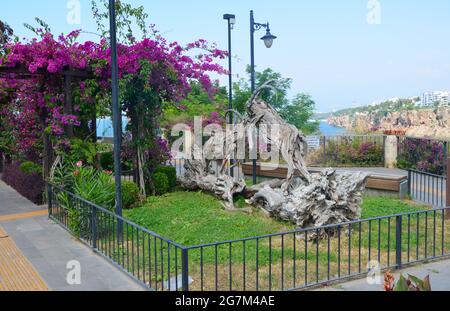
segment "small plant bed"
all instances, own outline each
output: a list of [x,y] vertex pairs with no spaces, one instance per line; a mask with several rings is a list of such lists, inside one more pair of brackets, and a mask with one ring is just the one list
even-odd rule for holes
[[[217,245],[204,245],[209,243],[228,241],[281,232],[288,232],[296,228],[292,225],[272,219],[256,210],[251,214],[224,211],[217,198],[201,192],[188,192],[178,191],[159,197],[151,197],[142,207],[124,212],[127,218],[169,239],[186,246],[203,245],[189,250],[189,276],[194,280],[189,289],[196,290],[271,290],[276,290],[292,288],[365,272],[370,261],[377,260],[382,267],[393,266],[396,258],[396,217],[361,222],[351,225],[343,225],[338,232],[327,234],[317,243],[301,234],[292,233]],[[450,248],[450,222],[443,220],[441,211],[433,212],[431,209],[428,213],[403,217],[402,236],[402,262],[408,262],[446,253]],[[151,238],[139,237],[132,238],[134,232],[127,232],[128,250],[123,249],[110,255],[120,257],[140,268],[138,272],[152,282],[152,286],[161,286],[171,276],[179,275],[181,268],[181,251]],[[379,197],[365,199],[363,206],[363,219],[426,210],[430,208],[405,201]],[[246,207],[243,199],[237,199],[237,207]]]

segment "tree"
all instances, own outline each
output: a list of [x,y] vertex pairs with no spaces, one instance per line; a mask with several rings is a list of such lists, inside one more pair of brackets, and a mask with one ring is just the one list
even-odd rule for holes
[[1,56],[4,52],[4,48],[5,44],[6,44],[11,41],[11,40],[14,35],[13,29],[6,23],[0,20],[0,54]]
[[[267,89],[262,91],[261,96],[262,99],[270,104],[279,111],[288,104],[287,93],[291,87],[292,79],[288,78],[284,78],[281,74],[274,71],[270,68],[268,68],[263,71],[255,73],[256,87],[257,88],[268,81],[274,81],[272,84],[277,91]],[[246,108],[245,105],[251,94],[251,89],[248,83],[242,78],[239,82],[234,84],[234,105],[239,112],[244,113]],[[249,65],[246,70],[250,80],[251,69]]]
[[[148,29],[146,23],[148,16],[143,6],[135,7],[132,6],[119,0],[115,0],[116,8],[117,40],[123,43],[134,43],[136,40],[132,29],[134,25],[142,32],[142,39],[146,37],[148,33]],[[102,37],[107,38],[109,34],[109,0],[91,0],[91,7],[94,19],[97,25],[97,29]]]
[[[74,31],[66,36],[62,35],[56,38],[46,29],[35,29],[41,39],[7,44],[8,52],[6,57],[0,58],[0,66],[11,67],[21,66],[30,73],[41,73],[25,78],[20,76],[10,75],[0,76],[1,125],[10,129],[4,134],[14,139],[12,154],[21,154],[39,146],[39,142],[43,140],[44,176],[48,176],[50,169],[50,161],[53,157],[53,146],[63,143],[67,146],[65,127],[72,126],[78,129],[86,111],[94,111],[98,117],[99,107],[106,115],[110,110],[110,47],[105,37],[99,43],[89,42],[80,43],[76,40],[81,31]],[[175,42],[170,43],[160,35],[152,39],[146,38],[132,44],[118,44],[118,57],[121,92],[121,100],[126,114],[131,117],[131,125],[137,127],[136,141],[142,144],[140,149],[143,154],[152,149],[154,144],[150,139],[155,137],[154,131],[159,129],[158,121],[161,111],[161,104],[166,101],[179,102],[191,91],[191,81],[198,81],[209,95],[214,94],[215,89],[209,75],[211,71],[222,75],[227,71],[214,61],[218,58],[224,59],[227,54],[201,39],[186,46],[182,46]],[[65,111],[64,80],[61,74],[66,68],[92,73],[92,79],[85,81],[73,81],[72,86],[78,86],[74,95],[78,98],[72,112]],[[201,50],[201,54],[196,57],[187,56],[195,50]],[[148,152],[146,158],[150,159],[152,153]],[[141,136],[149,134],[148,139]]]
[[281,112],[281,116],[289,123],[294,125],[298,128],[302,130],[306,134],[311,134],[317,131],[319,126],[319,121],[313,121],[315,122],[310,121],[314,113],[315,103],[310,95],[302,93],[296,95],[289,105],[286,106]]
[[161,126],[167,130],[168,130],[173,126],[180,123],[185,124],[192,125],[195,116],[202,116],[205,123],[210,124],[211,116],[218,114],[223,117],[223,123],[225,123],[225,115],[224,115],[228,105],[228,97],[226,88],[221,87],[220,88],[217,81],[214,86],[217,90],[216,94],[212,97],[208,94],[198,82],[193,81],[191,84],[191,92],[182,100],[178,103],[167,102],[163,103],[163,113],[161,117]]
[[[275,89],[266,89],[261,92],[261,98],[275,108],[286,121],[294,125],[307,134],[316,132],[319,126],[319,122],[309,122],[313,115],[315,108],[315,104],[310,95],[301,93],[295,96],[294,100],[289,100],[287,94],[291,87],[292,79],[283,77],[280,73],[275,72],[270,67],[263,71],[255,73],[256,83],[256,89],[268,81],[274,81],[272,85]],[[245,105],[251,96],[251,89],[246,80],[242,79],[233,85],[234,93],[233,104],[235,109],[241,113],[245,113],[246,109]],[[250,76],[250,67],[247,67],[247,72]]]

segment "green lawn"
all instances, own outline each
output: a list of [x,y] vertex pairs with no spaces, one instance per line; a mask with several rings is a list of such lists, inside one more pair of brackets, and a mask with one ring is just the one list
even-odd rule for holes
[[[200,192],[184,192],[180,191],[167,194],[161,197],[150,197],[143,207],[130,210],[124,213],[127,218],[167,238],[187,246],[249,237],[292,230],[296,227],[287,223],[281,223],[265,216],[262,212],[254,210],[252,214],[225,211],[219,201],[213,196]],[[241,198],[236,206],[244,205]]]
[[[190,192],[178,191],[159,197],[150,197],[142,207],[131,210],[125,211],[125,216],[134,222],[183,245],[194,245],[231,240],[287,231],[295,229],[294,225],[269,218],[259,211],[254,210],[252,214],[225,211],[219,201],[211,195],[201,192]],[[366,197],[362,207],[364,219],[375,217],[415,211],[426,209],[426,207],[389,198],[377,197]],[[238,199],[237,206],[244,206],[243,199]]]
[[393,215],[403,213],[407,213],[416,211],[429,209],[429,207],[422,205],[417,204],[413,202],[408,201],[404,201],[385,197],[365,197],[362,207],[362,219],[374,218],[389,215]]

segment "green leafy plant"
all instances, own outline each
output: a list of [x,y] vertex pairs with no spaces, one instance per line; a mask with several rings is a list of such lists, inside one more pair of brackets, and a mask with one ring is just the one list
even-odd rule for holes
[[408,274],[407,278],[402,275],[401,274],[399,280],[395,284],[395,278],[389,270],[385,275],[384,280],[384,287],[385,291],[431,291],[430,277],[428,275],[422,280],[417,277]]
[[[58,182],[64,189],[85,200],[106,209],[113,211],[115,206],[115,192],[113,180],[111,174],[104,171],[100,171],[92,167],[83,165],[83,162],[80,161],[75,164],[71,164],[66,166],[61,166],[58,177],[52,181]],[[61,203],[61,207],[67,211],[69,222],[69,228],[76,236],[81,237],[90,233],[90,216],[92,211],[91,207],[81,202],[74,197],[64,192],[58,193],[58,199]]]
[[140,202],[140,192],[139,188],[134,182],[124,181],[122,183],[122,197],[123,205],[124,209],[130,209],[137,205],[136,204]]
[[102,168],[102,169],[112,171],[114,170],[114,165],[113,152],[106,152],[100,154],[100,164]]
[[177,184],[177,175],[176,168],[171,166],[160,166],[156,168],[155,173],[162,173],[166,175],[167,176],[170,188],[172,188],[176,186]]
[[28,174],[32,175],[33,174],[41,174],[42,172],[42,166],[33,162],[29,161],[27,161],[20,164],[20,170],[25,173]]
[[169,180],[166,174],[160,172],[158,173],[154,173],[152,176],[155,192],[158,195],[162,195],[168,192],[170,188]]
[[82,139],[75,138],[70,141],[70,147],[68,151],[63,153],[66,163],[74,163],[78,161],[82,161],[82,162],[90,165],[94,165],[96,160],[97,154],[97,147],[93,142],[81,140]]

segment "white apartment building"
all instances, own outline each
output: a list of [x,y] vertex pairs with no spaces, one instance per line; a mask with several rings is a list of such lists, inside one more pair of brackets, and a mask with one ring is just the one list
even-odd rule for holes
[[448,106],[450,102],[450,92],[446,91],[438,91],[436,92],[427,92],[423,93],[422,98],[422,106],[426,106],[425,107],[433,105],[434,103],[438,103],[441,105]]

